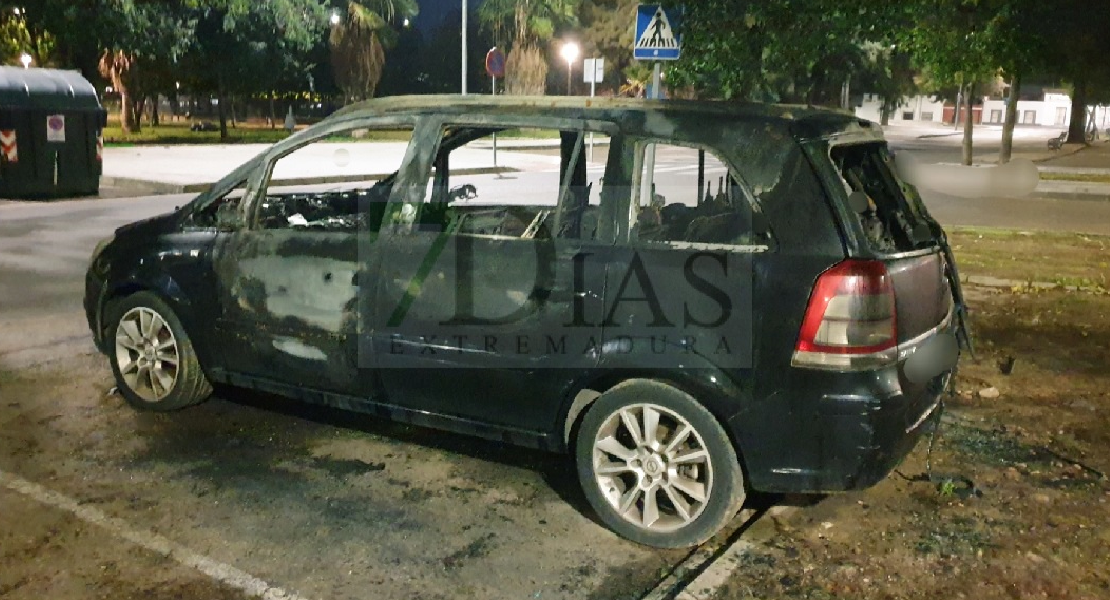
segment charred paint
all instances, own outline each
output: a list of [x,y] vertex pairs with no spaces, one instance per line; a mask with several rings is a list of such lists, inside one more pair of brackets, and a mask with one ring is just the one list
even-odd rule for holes
[[[902,376],[899,365],[867,373],[818,372],[790,367],[790,358],[814,279],[846,256],[887,261],[912,280],[943,276],[937,243],[905,255],[876,252],[847,208],[828,147],[846,139],[882,140],[877,128],[847,115],[803,107],[620,99],[448,97],[378,99],[346,108],[320,124],[292,136],[236,170],[181,212],[201,216],[236,186],[246,190],[235,221],[214,215],[120,232],[99,261],[111,266],[89,276],[92,293],[136,280],[161,281],[165,274],[133,270],[135,248],[164,247],[176,226],[215,231],[209,262],[196,261],[215,284],[196,313],[183,312],[185,326],[207,347],[199,349],[216,379],[422,424],[557,449],[588,399],[625,379],[636,377],[665,380],[694,394],[730,431],[753,489],[772,491],[814,491],[866,486],[887,473],[914,442],[920,430],[905,427],[934,404],[945,373],[919,383]],[[560,199],[569,204],[585,182],[570,169],[574,149],[566,142],[583,131],[602,131],[611,138],[594,236],[560,237],[562,223],[582,221],[558,205],[549,238],[555,269],[549,277],[537,277],[545,241],[501,234],[525,220],[507,210],[483,215],[499,232],[451,230],[468,211],[437,212],[426,205],[429,177],[443,150],[465,140],[444,135],[451,124],[479,132],[527,125],[563,131]],[[639,238],[634,208],[638,143],[660,141],[713,150],[731,169],[739,195],[753,204],[752,223],[765,218],[769,242],[725,248],[724,269],[705,259],[693,287],[684,267],[692,256],[722,249],[697,244],[652,246]],[[293,212],[320,231],[273,228],[260,218],[270,163],[302,145],[345,128],[407,125],[413,128],[411,143],[397,173],[364,192],[375,201],[341,217]],[[613,297],[635,257],[645,249],[660,256],[643,264],[670,323],[709,324],[729,331],[725,347],[745,350],[742,362],[726,365],[714,359],[713,350],[695,351],[684,340],[670,344],[688,351],[666,369],[627,349],[637,347],[633,323],[644,322],[640,337],[650,338],[653,307],[629,294]],[[574,322],[593,349],[554,363],[549,353],[515,353],[489,346],[481,335],[463,352],[389,354],[396,335],[419,351],[419,341],[461,314],[478,323],[454,322],[459,332],[543,338]],[[924,328],[936,315],[907,305],[899,307],[898,321]],[[399,332],[389,330],[387,318],[404,297],[412,298]],[[953,293],[941,283],[927,281],[904,289],[924,290],[934,299]],[[468,279],[472,288],[460,314],[458,293]],[[685,308],[678,297],[681,289],[701,294]],[[474,245],[460,254],[459,235],[472,235]],[[732,284],[727,304],[710,291]],[[441,238],[448,242],[430,259],[429,248]],[[943,231],[930,220],[931,234],[943,244]],[[440,337],[430,346],[448,349]]]

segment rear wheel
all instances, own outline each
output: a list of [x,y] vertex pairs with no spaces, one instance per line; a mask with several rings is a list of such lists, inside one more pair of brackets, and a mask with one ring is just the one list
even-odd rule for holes
[[173,311],[155,293],[139,292],[108,305],[107,313],[113,336],[109,358],[119,391],[128,403],[139,409],[162,411],[175,410],[201,402],[211,394],[212,388],[201,369],[190,340]]
[[585,495],[602,520],[619,535],[636,542],[652,546],[673,548],[696,545],[710,538],[735,516],[745,498],[742,473],[732,443],[714,417],[690,395],[661,382],[638,380],[622,384],[601,395],[584,417],[576,442],[577,470]]

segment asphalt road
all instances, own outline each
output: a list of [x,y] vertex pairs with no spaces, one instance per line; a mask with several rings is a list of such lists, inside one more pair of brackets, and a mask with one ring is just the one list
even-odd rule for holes
[[[118,225],[172,209],[188,196],[10,204],[0,205],[0,507],[0,595],[6,598],[167,597],[239,597],[243,594],[180,565],[180,556],[202,556],[221,574],[238,569],[279,590],[310,598],[626,598],[642,594],[687,553],[650,550],[621,540],[593,521],[569,463],[562,457],[310,407],[272,397],[225,390],[204,405],[172,414],[136,413],[108,390],[113,386],[106,360],[92,347],[81,306],[83,275],[93,245]],[[124,538],[43,503],[57,493],[142,534]],[[177,563],[155,551],[165,539],[180,546]],[[40,485],[48,490],[37,497],[25,486]]]
[[[305,406],[272,397],[222,389],[209,403],[171,415],[135,413],[113,394],[107,362],[92,347],[81,306],[84,270],[95,242],[121,224],[171,210],[189,195],[0,204],[0,596],[15,598],[166,597],[242,598],[243,590],[205,572],[247,574],[261,584],[306,598],[632,598],[657,583],[686,553],[654,551],[620,540],[592,520],[568,463],[560,457]],[[927,196],[930,209],[943,224],[1110,233],[1110,202],[991,198],[971,200]],[[657,159],[671,192],[696,188],[696,173],[682,157],[662,153]],[[480,191],[508,184],[528,190],[531,177],[550,178],[550,171],[509,179],[491,174],[466,176]],[[200,571],[184,557],[203,557],[212,568]],[[66,511],[70,500],[87,512]]]

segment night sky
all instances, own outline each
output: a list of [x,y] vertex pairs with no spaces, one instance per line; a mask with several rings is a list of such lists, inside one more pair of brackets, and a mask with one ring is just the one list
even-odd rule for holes
[[[417,0],[420,10],[414,24],[424,32],[429,32],[439,25],[450,12],[461,7],[461,0]],[[468,0],[468,6],[471,18],[476,18],[475,11],[481,0]]]

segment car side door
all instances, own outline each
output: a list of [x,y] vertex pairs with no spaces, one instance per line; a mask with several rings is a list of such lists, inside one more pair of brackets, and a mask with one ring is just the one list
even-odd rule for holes
[[293,146],[277,146],[262,166],[258,187],[242,208],[240,226],[219,236],[215,247],[214,264],[225,343],[224,369],[234,375],[268,380],[303,388],[367,397],[376,397],[381,390],[373,370],[373,356],[360,352],[359,338],[372,327],[365,318],[366,297],[375,293],[380,259],[377,240],[382,216],[408,154],[413,121],[405,119],[366,119],[337,123]]
[[[378,295],[379,312],[375,348],[389,400],[406,407],[520,430],[548,431],[555,425],[562,401],[574,381],[589,374],[597,362],[605,265],[612,251],[617,210],[604,181],[616,184],[621,169],[612,159],[619,144],[607,143],[598,162],[588,163],[587,141],[590,130],[617,141],[612,124],[571,119],[498,117],[488,114],[448,118],[435,125],[439,143],[428,148],[423,167],[430,184],[392,213],[400,217],[382,239],[383,268]],[[543,147],[512,153],[502,149],[500,157],[508,171],[479,169],[491,165],[493,134],[509,131]]]

